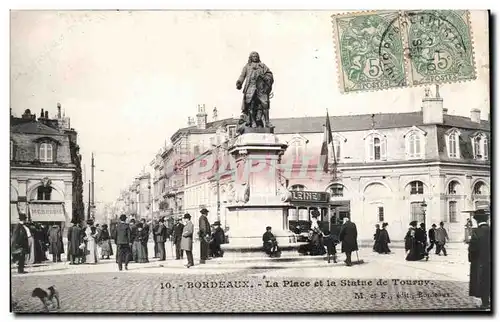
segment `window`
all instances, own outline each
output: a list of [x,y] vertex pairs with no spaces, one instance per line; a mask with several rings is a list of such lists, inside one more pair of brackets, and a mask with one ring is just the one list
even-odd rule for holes
[[53,162],[53,148],[51,144],[47,143],[42,143],[41,145],[40,143],[39,154],[39,158],[40,162],[43,162],[48,163]]
[[342,184],[334,184],[330,186],[329,191],[332,197],[343,197],[343,193],[344,187]]
[[373,134],[371,135],[370,135],[366,138],[367,142],[366,146],[368,159],[370,161],[376,161],[385,160],[386,158],[386,138],[378,134]]
[[51,200],[51,197],[52,187],[48,186],[39,186],[37,190],[37,200]]
[[197,145],[196,144],[193,148],[194,157],[198,156],[200,153],[200,147]]
[[419,134],[415,132],[414,132],[409,135],[408,140],[408,157],[411,158],[421,158],[421,139]]
[[454,130],[448,136],[447,144],[448,150],[448,156],[451,158],[458,158],[460,157],[459,150],[459,135],[460,135],[458,131]]
[[302,141],[296,140],[294,140],[291,145],[291,149],[295,160],[299,159],[303,152],[303,146]]
[[228,126],[228,134],[229,138],[234,138],[236,134],[236,126]]
[[455,195],[457,192],[458,182],[456,181],[451,181],[448,186],[448,194],[453,195]]
[[303,191],[305,190],[305,186],[298,184],[296,185],[292,185],[290,189],[290,190],[299,191]]
[[411,207],[410,212],[411,216],[410,221],[415,221],[420,222],[418,223],[424,222],[424,217],[423,210],[421,204],[421,202],[411,202],[410,207]]
[[382,207],[378,207],[378,216],[379,222],[384,222],[384,208]]
[[474,159],[481,160],[487,160],[488,158],[488,139],[486,135],[482,133],[475,135],[472,139],[472,143]]
[[[341,151],[342,149],[341,144],[341,140],[339,139],[334,139],[333,142],[333,150],[331,145],[330,147],[329,145],[329,154],[332,161],[335,160],[338,162],[341,158]],[[335,152],[335,155],[332,153]]]
[[424,189],[423,184],[421,181],[412,181],[410,184],[411,189],[410,190],[410,194],[414,195],[417,194],[422,194],[424,193]]
[[454,223],[458,222],[457,221],[457,202],[455,201],[450,201],[449,203],[448,212],[449,218],[449,222]]
[[482,181],[475,183],[473,190],[473,194],[476,195],[487,195],[486,186]]

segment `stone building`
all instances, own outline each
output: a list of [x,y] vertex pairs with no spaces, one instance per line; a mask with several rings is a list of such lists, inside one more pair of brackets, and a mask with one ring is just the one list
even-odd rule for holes
[[11,115],[10,138],[10,165],[11,173],[10,184],[11,224],[17,223],[19,211],[26,214],[30,220],[47,225],[57,223],[64,228],[73,219],[84,220],[83,187],[81,168],[81,158],[77,141],[77,132],[70,127],[70,119],[61,114],[61,107],[58,103],[58,112],[55,118],[49,118],[48,112],[42,109],[39,118],[28,110],[19,118]]
[[130,218],[134,218],[137,220],[144,218],[148,220],[152,218],[153,209],[152,208],[152,196],[151,175],[143,170],[134,180],[132,184],[126,189],[121,191],[120,195],[115,204],[115,211],[121,212],[119,214],[125,214]]
[[[414,112],[340,116],[330,116],[334,142],[329,147],[330,170],[334,167],[331,160],[336,160],[336,176],[323,172],[318,161],[324,137],[325,116],[272,119],[276,135],[289,146],[282,157],[281,174],[281,183],[288,191],[319,192],[328,192],[326,200],[299,198],[312,195],[298,192],[288,203],[288,209],[284,215],[288,217],[284,229],[294,229],[297,223],[309,223],[312,208],[320,209],[323,227],[340,222],[342,217],[348,215],[357,224],[360,240],[371,240],[377,223],[388,222],[392,240],[402,240],[410,221],[415,220],[426,223],[428,228],[433,223],[444,222],[449,231],[451,240],[460,241],[463,237],[463,228],[467,214],[461,212],[490,199],[490,121],[481,119],[480,110],[472,110],[469,118],[448,114],[437,89],[433,96],[427,91],[423,98],[421,107]],[[227,151],[215,148],[234,136],[237,119],[206,121],[206,114],[203,106],[198,106],[197,124],[178,130],[172,137],[172,150],[180,154],[173,154],[183,174],[182,184],[176,187],[175,194],[183,196],[184,212],[190,212],[196,224],[200,206],[204,206],[210,210],[209,218],[211,222],[217,220],[217,189],[221,205],[220,220],[224,226],[225,204],[232,201],[238,193],[238,184],[232,175],[232,169],[225,164],[220,179],[215,173],[216,163],[209,160],[223,160],[227,155]],[[213,163],[213,168],[207,167],[207,163]],[[199,168],[204,168],[202,175]]]

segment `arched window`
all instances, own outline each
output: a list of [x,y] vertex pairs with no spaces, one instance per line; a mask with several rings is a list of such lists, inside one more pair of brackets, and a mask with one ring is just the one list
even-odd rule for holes
[[[334,138],[333,143],[333,150],[331,146],[329,146],[330,158],[332,159],[332,163],[334,159],[335,160],[338,162],[340,159],[341,158],[342,144],[341,140],[337,138]],[[335,152],[335,156],[334,154],[333,152]]]
[[51,200],[51,196],[52,188],[51,186],[39,186],[37,190],[37,200]]
[[49,163],[53,162],[53,149],[52,144],[48,143],[42,143],[40,144],[39,153],[39,158],[40,162]]
[[304,142],[300,140],[296,139],[292,141],[290,146],[294,160],[298,160],[303,154],[304,146]]
[[472,141],[473,153],[475,159],[480,160],[487,160],[488,158],[488,140],[487,136],[483,133],[479,133],[472,137]]
[[457,130],[453,130],[448,134],[447,138],[447,142],[448,154],[449,158],[460,158],[459,139],[460,134]]
[[305,190],[305,186],[304,185],[296,184],[297,185],[292,185],[290,188],[290,190],[297,191],[303,191]]
[[457,194],[457,191],[459,184],[457,181],[451,181],[448,186],[448,194],[453,195]]
[[421,141],[420,136],[418,133],[414,132],[409,135],[408,140],[408,157],[411,158],[420,158],[421,156]]
[[476,182],[473,188],[473,195],[488,195],[488,193],[486,185],[481,181],[477,182]]
[[365,137],[366,141],[367,161],[377,161],[386,159],[386,138],[378,133],[373,133]]
[[424,192],[424,186],[422,182],[420,181],[412,181],[410,184],[410,194],[412,195],[419,194],[423,194]]
[[343,197],[344,195],[344,186],[341,184],[336,183],[338,184],[333,184],[328,188],[328,192],[330,193],[332,197]]

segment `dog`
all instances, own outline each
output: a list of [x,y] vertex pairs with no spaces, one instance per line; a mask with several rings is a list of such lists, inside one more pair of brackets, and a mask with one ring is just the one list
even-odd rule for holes
[[40,299],[44,306],[46,312],[48,312],[52,309],[59,309],[60,307],[59,293],[58,292],[54,287],[55,286],[52,286],[48,287],[48,292],[43,289],[38,287],[34,289],[32,293],[32,297],[36,297]]

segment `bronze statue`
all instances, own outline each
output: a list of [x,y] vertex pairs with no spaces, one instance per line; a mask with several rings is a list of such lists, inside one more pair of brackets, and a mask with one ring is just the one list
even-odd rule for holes
[[260,60],[259,54],[256,52],[252,52],[249,57],[248,62],[244,67],[239,78],[236,83],[236,87],[238,90],[242,89],[243,82],[246,80],[243,90],[244,95],[242,105],[242,113],[246,115],[246,126],[254,128],[258,127],[263,128],[268,128],[272,126],[269,121],[270,96],[274,80],[273,75],[269,68],[263,63]]

